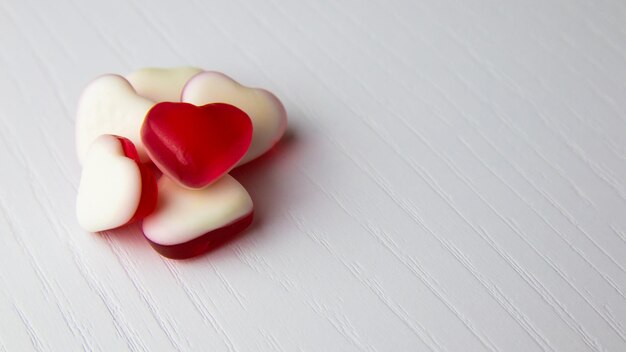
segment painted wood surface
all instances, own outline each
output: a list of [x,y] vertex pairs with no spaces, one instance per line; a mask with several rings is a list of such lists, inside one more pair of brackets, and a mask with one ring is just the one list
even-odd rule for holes
[[[626,3],[619,0],[563,0],[277,1],[3,0],[0,4],[0,318],[0,351],[626,351]],[[78,95],[87,81],[104,72],[126,73],[143,66],[175,66],[188,64],[223,71],[245,84],[269,88],[284,101],[291,121],[287,137],[271,155],[233,173],[254,198],[257,219],[245,236],[198,260],[179,262],[163,259],[150,248],[135,227],[99,235],[84,233],[77,224],[74,205],[80,170],[74,151],[74,116]]]

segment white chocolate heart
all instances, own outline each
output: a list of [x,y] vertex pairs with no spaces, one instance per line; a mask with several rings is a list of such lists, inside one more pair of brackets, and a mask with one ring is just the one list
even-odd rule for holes
[[220,72],[207,71],[194,75],[187,83],[183,89],[181,100],[198,106],[218,102],[234,105],[247,113],[253,123],[253,136],[251,145],[245,156],[237,165],[241,165],[258,157],[269,150],[277,143],[284,133],[287,125],[287,115],[283,105],[278,98],[268,91],[262,89],[246,87]]
[[172,68],[143,68],[130,73],[126,77],[138,94],[156,102],[164,102],[162,101],[176,102],[180,101],[182,89],[190,78],[203,71],[199,68],[193,67],[174,67]]
[[92,232],[97,232],[112,229],[123,225],[130,221],[137,209],[141,199],[142,185],[141,172],[136,161],[126,156],[121,143],[117,137],[110,135],[102,135],[94,141],[85,156],[77,198],[77,215],[79,223],[83,229]]
[[225,175],[217,181],[204,189],[193,190],[182,187],[166,176],[162,176],[158,182],[159,194],[156,210],[143,220],[142,229],[147,239],[157,244],[167,246],[177,245],[191,241],[210,232],[226,226],[251,213],[253,209],[253,203],[245,188],[229,175]]
[[79,161],[82,163],[92,142],[101,135],[106,134],[118,135],[130,139],[135,145],[140,158],[144,162],[149,160],[140,138],[140,129],[146,114],[155,102],[138,95],[128,81],[123,76],[108,74],[99,77],[90,83],[84,90],[79,100],[76,121],[76,145]]

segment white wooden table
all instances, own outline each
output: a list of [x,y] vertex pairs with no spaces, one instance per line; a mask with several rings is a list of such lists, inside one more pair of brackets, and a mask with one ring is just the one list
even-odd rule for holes
[[[0,351],[588,351],[626,351],[626,1],[592,0],[251,1],[29,0],[2,0],[0,12]],[[175,66],[190,64],[223,71],[248,85],[267,87],[283,99],[290,116],[289,135],[275,153],[233,174],[247,187],[255,202],[257,219],[245,236],[197,260],[180,262],[163,259],[148,246],[136,226],[102,235],[84,233],[75,220],[74,200],[80,173],[74,150],[74,111],[81,88],[94,77],[105,72],[125,73],[142,66]]]

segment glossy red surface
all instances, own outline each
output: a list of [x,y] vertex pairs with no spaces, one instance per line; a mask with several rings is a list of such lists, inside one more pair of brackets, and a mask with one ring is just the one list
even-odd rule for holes
[[142,182],[142,188],[140,201],[135,213],[129,222],[130,223],[143,219],[154,211],[157,205],[158,193],[157,180],[153,171],[149,164],[138,164],[140,170]]
[[208,185],[230,170],[244,156],[250,145],[252,137],[252,123],[245,112],[229,104],[217,103],[199,106],[183,103],[164,102],[155,105],[148,113],[141,130],[141,138],[150,157],[161,171],[182,185],[191,188],[202,188]]
[[115,136],[120,142],[122,146],[124,155],[129,158],[133,159],[135,162],[140,163],[140,161],[137,150],[133,142],[128,139],[127,138],[115,135]]
[[157,203],[158,193],[157,180],[150,164],[141,164],[136,148],[132,142],[126,138],[118,136],[115,136],[121,143],[125,156],[134,160],[137,164],[140,170],[142,185],[141,196],[140,201],[134,215],[127,223],[132,223],[142,219],[154,211]]
[[204,253],[210,250],[217,248],[236,237],[252,223],[253,219],[253,212],[250,212],[249,214],[225,226],[207,233],[187,242],[175,245],[162,245],[154,242],[144,235],[150,244],[157,252],[166,257],[173,259],[187,259]]

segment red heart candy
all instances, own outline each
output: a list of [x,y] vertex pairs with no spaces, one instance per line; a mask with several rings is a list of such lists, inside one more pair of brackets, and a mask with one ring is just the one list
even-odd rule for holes
[[234,106],[222,103],[216,103],[199,106],[186,103],[163,102],[155,105],[147,114],[141,130],[141,138],[148,154],[152,160],[162,172],[183,186],[196,189],[202,188],[210,184],[232,169],[246,153],[251,143],[253,127],[250,119],[246,113]]

